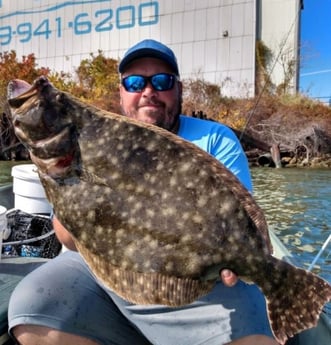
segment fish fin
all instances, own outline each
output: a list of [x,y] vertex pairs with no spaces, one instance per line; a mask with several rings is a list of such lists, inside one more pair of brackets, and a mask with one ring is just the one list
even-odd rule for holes
[[104,285],[111,289],[121,297],[126,300],[132,303],[145,305],[152,304],[159,304],[173,307],[177,307],[189,304],[202,296],[206,295],[212,289],[215,284],[215,280],[202,282],[196,279],[184,278],[178,278],[173,276],[169,276],[154,272],[136,272],[118,267],[113,265],[99,255],[93,253],[84,246],[79,243],[79,241],[75,241],[77,248],[95,275],[102,281]]
[[331,285],[326,281],[312,273],[302,269],[297,268],[286,262],[270,257],[273,262],[269,262],[266,268],[266,273],[271,279],[266,279],[258,284],[266,297],[269,321],[276,340],[283,345],[287,339],[304,330],[316,326],[324,305],[331,300]]

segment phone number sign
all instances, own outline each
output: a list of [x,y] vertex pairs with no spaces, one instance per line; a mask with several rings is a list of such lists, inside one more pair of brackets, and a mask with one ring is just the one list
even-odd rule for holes
[[[64,1],[60,4],[51,5],[44,7],[31,8],[4,13],[3,9],[0,1],[0,45],[2,48],[15,49],[14,45],[29,43],[35,38],[47,40],[53,38],[61,39],[69,31],[78,36],[96,33],[108,32],[116,30],[125,30],[137,27],[149,26],[158,24],[159,20],[159,2],[155,1],[137,2],[137,4],[130,4],[122,6],[112,6],[113,1],[105,0],[86,0],[84,1]],[[83,10],[87,5],[90,5],[90,11]],[[27,3],[27,1],[21,1],[21,4]],[[71,17],[68,13],[72,13]]]

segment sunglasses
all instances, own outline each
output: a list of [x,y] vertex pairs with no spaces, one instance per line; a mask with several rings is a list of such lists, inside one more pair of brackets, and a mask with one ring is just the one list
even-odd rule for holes
[[146,86],[148,81],[156,91],[166,91],[172,89],[174,85],[174,83],[177,78],[175,75],[166,73],[159,73],[148,77],[139,75],[131,75],[126,77],[121,80],[122,84],[127,92],[141,92]]

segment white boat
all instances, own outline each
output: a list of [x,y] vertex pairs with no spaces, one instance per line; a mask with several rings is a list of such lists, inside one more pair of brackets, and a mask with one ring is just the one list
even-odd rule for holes
[[[13,343],[7,333],[7,311],[9,298],[11,293],[20,280],[28,273],[49,259],[30,257],[7,257],[3,256],[0,265],[0,345],[12,345]],[[331,345],[331,317],[325,312],[323,312],[318,323],[317,327],[304,331],[289,340],[286,345]],[[274,250],[274,256],[295,264],[293,257],[275,234],[270,230],[270,235]],[[11,185],[0,187],[0,205],[4,206],[8,209],[12,208],[14,204],[14,197]]]

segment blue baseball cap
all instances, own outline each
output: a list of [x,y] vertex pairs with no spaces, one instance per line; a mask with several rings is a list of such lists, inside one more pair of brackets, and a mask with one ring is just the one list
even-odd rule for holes
[[174,53],[170,48],[163,44],[157,41],[150,39],[145,39],[132,47],[126,52],[124,56],[119,65],[119,72],[123,73],[128,64],[129,64],[134,60],[140,58],[146,57],[150,57],[160,59],[167,63],[171,68],[176,75],[179,76],[179,72],[176,57]]

